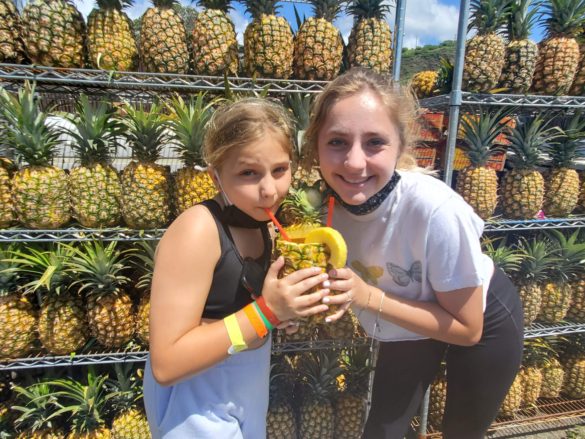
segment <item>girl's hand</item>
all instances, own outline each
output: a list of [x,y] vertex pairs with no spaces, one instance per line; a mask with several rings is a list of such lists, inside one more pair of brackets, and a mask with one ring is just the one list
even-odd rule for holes
[[323,298],[322,302],[331,305],[337,305],[340,307],[337,312],[327,317],[326,322],[332,322],[338,319],[342,316],[352,303],[361,308],[367,306],[367,301],[369,293],[369,285],[362,280],[358,275],[349,268],[345,267],[346,268],[334,269],[329,272],[330,279],[327,283],[330,289],[336,293]]
[[321,269],[316,267],[303,269],[294,272],[278,280],[278,274],[284,265],[284,258],[281,256],[271,265],[267,273],[264,283],[262,293],[267,305],[281,322],[300,317],[305,317],[329,310],[328,306],[320,302],[329,292],[329,288],[322,288],[313,293],[307,294],[303,294],[307,291],[322,284],[329,276],[325,273],[321,273]]

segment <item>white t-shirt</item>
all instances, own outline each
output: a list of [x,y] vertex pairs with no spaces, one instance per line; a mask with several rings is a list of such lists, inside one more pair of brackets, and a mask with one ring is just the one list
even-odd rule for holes
[[[487,291],[494,267],[490,258],[482,252],[479,239],[482,234],[484,223],[460,196],[440,180],[418,172],[400,171],[401,179],[386,200],[374,212],[359,216],[351,214],[337,203],[333,215],[333,227],[342,233],[348,245],[348,264],[362,279],[386,292],[417,301],[436,301],[435,291],[443,292],[469,287],[483,285],[484,301],[484,311]],[[377,334],[372,334],[377,312],[356,310],[356,314],[367,333],[379,340],[386,341],[410,340],[427,338],[385,320],[379,319]]]

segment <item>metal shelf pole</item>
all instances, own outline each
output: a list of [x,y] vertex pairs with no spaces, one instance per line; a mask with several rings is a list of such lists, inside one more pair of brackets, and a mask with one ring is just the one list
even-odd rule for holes
[[445,153],[444,182],[451,186],[453,167],[453,163],[461,102],[462,98],[461,89],[465,51],[465,46],[469,14],[469,0],[461,0],[457,36],[456,55],[453,75],[452,90],[450,96],[450,103],[448,132],[446,149]]
[[394,33],[393,56],[392,77],[394,82],[396,83],[400,80],[401,68],[401,63],[403,40],[403,31],[405,19],[406,0],[397,0]]

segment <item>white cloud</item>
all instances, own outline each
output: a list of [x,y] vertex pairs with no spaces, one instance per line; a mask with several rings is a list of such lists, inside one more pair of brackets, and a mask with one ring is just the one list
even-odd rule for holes
[[353,23],[353,17],[348,15],[342,15],[334,21],[334,25],[339,29],[346,44],[351,31]]
[[237,39],[239,44],[243,45],[244,35],[245,30],[247,26],[250,22],[248,18],[238,10],[234,9],[230,11],[229,15],[234,24],[235,30],[237,35]]
[[458,21],[458,8],[454,6],[442,4],[439,0],[410,0],[407,4],[405,14],[404,39],[404,47],[413,47],[428,44],[434,44],[446,40],[453,40],[456,38]]

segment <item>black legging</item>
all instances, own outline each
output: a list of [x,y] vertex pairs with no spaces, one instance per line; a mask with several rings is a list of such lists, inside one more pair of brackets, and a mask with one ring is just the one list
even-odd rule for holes
[[523,321],[522,308],[516,288],[501,270],[496,269],[488,291],[482,338],[476,345],[469,347],[450,345],[431,339],[381,343],[373,386],[372,404],[363,439],[402,439],[407,432],[411,419],[416,413],[426,390],[436,375],[446,350],[447,372],[447,399],[442,431],[445,439],[481,439],[497,415],[498,409],[514,379],[521,363],[523,344]]

